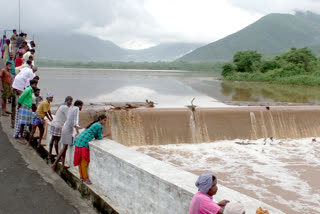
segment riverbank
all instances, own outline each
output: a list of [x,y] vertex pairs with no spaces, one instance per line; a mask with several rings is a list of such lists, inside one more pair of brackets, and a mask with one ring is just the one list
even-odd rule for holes
[[69,68],[77,68],[100,69],[127,69],[160,70],[174,70],[197,71],[201,71],[212,72],[220,74],[222,67],[223,63],[217,62],[198,63],[182,62],[177,61],[171,62],[94,62],[72,61],[45,60],[38,60],[37,65],[41,67]]

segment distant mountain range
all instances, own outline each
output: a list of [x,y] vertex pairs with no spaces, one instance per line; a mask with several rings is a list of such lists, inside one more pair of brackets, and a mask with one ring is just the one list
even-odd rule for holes
[[237,32],[222,39],[199,48],[177,60],[182,61],[196,62],[219,61],[227,61],[231,60],[235,52],[249,50],[256,50],[261,53],[268,56],[273,56],[286,51],[293,47],[301,48],[306,46],[311,47],[314,52],[320,55],[320,15],[309,12],[298,12],[294,15],[286,14],[270,14],[262,18],[256,22]]
[[76,34],[58,34],[41,34],[35,37],[37,45],[37,57],[40,59],[56,60],[71,61],[89,61],[130,62],[130,61],[137,62],[142,62],[149,61],[147,62],[164,61],[173,61],[196,49],[204,45],[201,43],[197,44],[187,43],[173,43],[161,44],[157,46],[141,50],[131,50],[122,48],[110,41],[105,41],[91,36]]

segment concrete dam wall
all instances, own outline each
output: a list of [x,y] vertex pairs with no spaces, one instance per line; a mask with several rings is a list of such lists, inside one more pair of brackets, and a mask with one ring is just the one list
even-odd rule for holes
[[[218,108],[197,108],[193,111],[187,108],[182,108],[144,109],[120,110],[107,112],[109,126],[106,127],[112,132],[113,140],[127,146],[154,145],[179,144],[194,144],[206,142],[211,142],[223,140],[244,139],[274,138],[281,139],[293,139],[319,136],[320,130],[320,107],[286,107],[278,106],[276,107],[240,107]],[[80,120],[80,125],[84,127],[96,119],[98,114],[94,111],[81,111]]]

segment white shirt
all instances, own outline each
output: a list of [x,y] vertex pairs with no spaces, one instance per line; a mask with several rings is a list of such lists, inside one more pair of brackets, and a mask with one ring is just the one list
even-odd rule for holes
[[78,123],[79,123],[79,107],[75,106],[71,106],[73,107],[70,107],[68,112],[67,119],[64,125],[63,129],[65,129],[73,127],[80,127]]
[[52,122],[52,126],[60,128],[62,128],[64,124],[67,119],[69,108],[67,105],[61,105],[58,109]]
[[30,85],[30,83],[29,81],[33,79],[35,76],[34,72],[33,71],[30,67],[25,67],[27,68],[23,68],[16,76],[13,82],[12,87],[13,88],[22,91]]

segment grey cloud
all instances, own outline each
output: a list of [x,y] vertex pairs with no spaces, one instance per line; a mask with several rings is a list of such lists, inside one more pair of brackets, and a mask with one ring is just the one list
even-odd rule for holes
[[258,13],[266,14],[269,13],[292,13],[295,11],[311,11],[316,13],[320,13],[320,1],[318,0],[265,0],[261,1],[253,0],[226,0],[230,3],[235,6],[251,12]]

